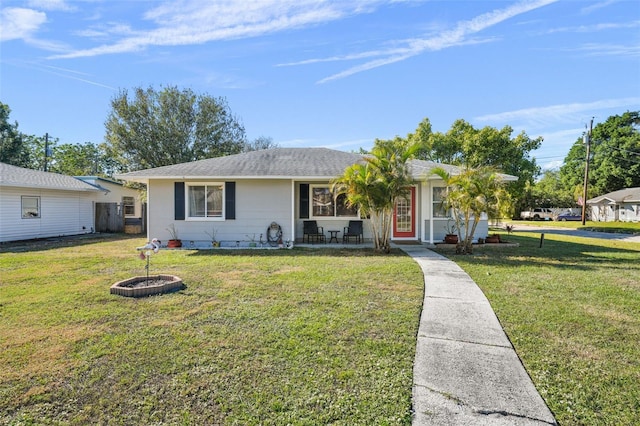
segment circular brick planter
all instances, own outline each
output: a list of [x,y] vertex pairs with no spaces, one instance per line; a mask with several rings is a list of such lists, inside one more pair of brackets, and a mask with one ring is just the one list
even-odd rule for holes
[[114,284],[110,287],[110,293],[127,297],[142,297],[166,293],[182,289],[184,286],[182,279],[176,276],[170,275],[154,275],[149,277],[143,276],[135,277],[120,281]]

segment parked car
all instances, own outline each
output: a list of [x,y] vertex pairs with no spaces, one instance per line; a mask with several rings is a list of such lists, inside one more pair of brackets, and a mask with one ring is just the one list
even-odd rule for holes
[[582,218],[581,214],[575,214],[572,212],[568,211],[558,215],[555,220],[558,221],[580,221],[583,219]]
[[553,220],[553,211],[549,208],[534,208],[534,209],[526,211],[521,212],[521,219],[530,220]]

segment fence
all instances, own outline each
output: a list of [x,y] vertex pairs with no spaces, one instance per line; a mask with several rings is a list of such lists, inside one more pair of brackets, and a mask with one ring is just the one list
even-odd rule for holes
[[121,204],[115,203],[96,203],[95,214],[95,222],[96,232],[114,233],[123,232],[125,224],[124,216],[124,212]]

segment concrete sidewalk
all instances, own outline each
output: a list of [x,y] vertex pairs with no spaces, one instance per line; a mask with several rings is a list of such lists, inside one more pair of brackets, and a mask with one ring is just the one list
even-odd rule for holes
[[557,425],[553,415],[536,389],[502,328],[487,299],[472,279],[455,263],[440,255],[421,246],[397,246],[413,257],[425,273],[425,293],[423,309],[418,333],[416,357],[414,363],[413,402],[414,414],[413,425]]

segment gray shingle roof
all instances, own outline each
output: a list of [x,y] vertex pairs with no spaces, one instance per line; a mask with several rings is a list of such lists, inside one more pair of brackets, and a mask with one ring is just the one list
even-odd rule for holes
[[[238,154],[149,169],[122,174],[115,176],[126,180],[167,179],[211,178],[315,178],[330,179],[343,174],[344,170],[351,165],[364,162],[363,155],[324,148],[275,148]],[[457,171],[457,167],[419,160],[414,160],[411,164],[411,168],[414,178],[421,179],[428,177],[433,168],[440,166],[453,173]]]
[[231,177],[242,178],[307,177],[330,178],[341,175],[348,166],[362,161],[362,155],[321,148],[275,148],[201,160],[126,173],[116,176],[126,180],[176,178],[202,178]]
[[640,187],[633,188],[628,188],[615,191],[587,200],[587,204],[597,204],[605,200],[609,200],[617,203],[630,202],[640,202]]
[[5,186],[35,188],[41,188],[76,191],[100,191],[96,187],[73,177],[59,174],[23,168],[3,163],[0,163],[0,186]]

